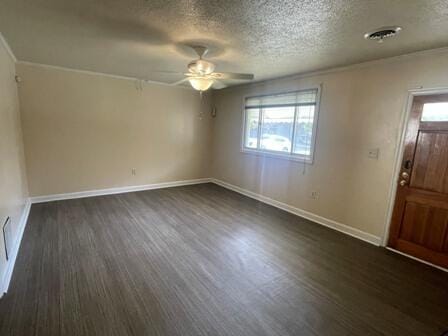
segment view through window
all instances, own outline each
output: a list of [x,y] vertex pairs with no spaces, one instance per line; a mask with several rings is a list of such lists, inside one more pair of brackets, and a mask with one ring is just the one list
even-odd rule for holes
[[426,103],[424,104],[422,114],[421,121],[436,122],[444,121],[448,121],[448,103],[446,102],[439,102],[435,103]]
[[317,107],[318,89],[307,90],[273,95],[258,96],[246,98],[245,107],[244,149],[250,151],[277,154],[283,156],[287,156],[309,162],[312,160],[317,117]]

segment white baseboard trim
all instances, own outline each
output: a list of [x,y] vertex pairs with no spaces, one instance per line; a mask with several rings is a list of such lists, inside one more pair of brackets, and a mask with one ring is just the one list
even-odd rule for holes
[[81,198],[91,197],[96,196],[118,194],[131,192],[148,190],[165,188],[197,184],[212,182],[210,178],[202,178],[200,179],[196,179],[166,182],[143,185],[131,186],[112,188],[94,190],[59,194],[47,195],[31,197],[30,199],[32,204],[37,203],[47,202],[59,200],[63,200]]
[[409,258],[414,260],[432,267],[436,268],[445,272],[448,272],[448,269],[442,267],[431,263],[421,259],[408,254],[395,249],[390,247],[386,247],[386,249],[393,252]]
[[27,199],[21,216],[17,233],[17,236],[13,244],[12,249],[10,252],[10,257],[7,262],[7,266],[1,284],[1,290],[0,297],[7,292],[11,279],[16,260],[20,245],[26,225],[30,211],[31,207],[31,203],[29,199]]
[[31,207],[31,204],[51,201],[90,197],[95,196],[117,194],[130,192],[147,190],[189,185],[207,183],[211,182],[211,178],[203,178],[197,179],[185,180],[144,185],[123,187],[78,192],[61,194],[32,197],[27,199],[20,220],[16,239],[13,245],[9,260],[8,261],[6,270],[0,284],[1,287],[0,298],[7,292],[11,279],[20,245],[27,222]]
[[212,178],[211,182],[254,199],[273,206],[298,216],[309,220],[351,236],[372,244],[380,247],[382,239],[381,238],[335,221],[301,209],[292,206],[254,192],[242,188],[220,180]]
[[[377,246],[381,245],[381,238],[327,218],[318,215],[292,206],[262,195],[214,178],[202,178],[197,179],[167,182],[144,185],[113,188],[78,192],[61,194],[40,196],[28,198],[25,204],[22,214],[16,239],[12,248],[11,257],[8,262],[6,271],[1,282],[1,289],[0,298],[8,290],[20,245],[27,222],[31,207],[31,204],[59,200],[90,197],[95,196],[117,194],[138,191],[148,190],[181,186],[198,184],[211,182],[228,189],[270,205],[278,208],[293,214],[307,219],[319,224],[338,231]],[[387,248],[389,250],[437,268],[448,273],[448,270],[396,250]]]

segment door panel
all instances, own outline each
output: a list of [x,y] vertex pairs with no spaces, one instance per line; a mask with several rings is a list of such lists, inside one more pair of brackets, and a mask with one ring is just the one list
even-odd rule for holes
[[429,214],[429,207],[424,205],[418,204],[414,202],[407,202],[405,206],[404,216],[403,220],[402,227],[400,234],[400,238],[409,241],[423,245],[423,240],[425,229],[427,222]]
[[[448,102],[448,95],[417,96],[413,103],[406,133],[402,167],[398,181],[398,185],[389,237],[389,246],[411,255],[443,267],[448,268],[448,123],[444,120],[447,114],[448,104],[440,104],[439,108],[441,121],[421,121],[421,117],[425,104],[437,102]],[[430,115],[432,119],[437,120],[437,110]]]
[[446,237],[448,222],[448,210],[439,208],[424,204],[420,204],[413,202],[407,202],[404,215],[401,232],[399,238],[415,243],[432,250],[436,251],[443,252]]
[[410,186],[415,188],[419,188],[444,193],[448,193],[448,133],[440,132],[420,131],[418,137],[414,161],[414,166]]

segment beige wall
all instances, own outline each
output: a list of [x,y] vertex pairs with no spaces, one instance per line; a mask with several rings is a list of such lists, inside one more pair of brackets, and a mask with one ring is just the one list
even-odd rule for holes
[[[210,98],[206,96],[201,100],[197,92],[183,88],[149,84],[145,84],[142,90],[137,89],[135,81],[18,63],[17,72],[23,78],[19,90],[30,196],[35,196],[156,183],[209,177],[209,155],[211,140]],[[134,167],[136,171],[135,177],[131,172]]]
[[[1,230],[7,217],[11,217],[11,228],[12,238],[11,240],[14,244],[18,236],[19,225],[22,214],[28,193],[27,188],[26,180],[22,138],[17,90],[15,79],[15,67],[14,63],[0,39],[0,225]],[[0,280],[3,281],[7,267],[7,263],[5,259],[5,251],[4,247],[3,234],[0,233],[2,238],[0,240]]]
[[[282,79],[215,91],[212,98],[218,110],[217,119],[209,119],[210,99],[201,100],[197,92],[181,88],[148,84],[138,91],[133,81],[24,64],[17,64],[17,70],[23,79],[19,90],[30,193],[34,196],[207,177],[213,177],[374,235],[381,238],[387,221],[388,196],[393,178],[394,159],[398,144],[400,119],[408,96],[408,89],[448,86],[448,53],[444,51],[432,52],[392,59],[318,75]],[[321,84],[322,92],[315,157],[313,165],[241,153],[240,146],[243,96],[306,88]],[[368,158],[369,148],[380,148],[379,160]],[[311,191],[319,191],[319,199],[310,199]],[[131,175],[131,168],[136,168],[137,175]]]
[[[212,176],[221,180],[366,232],[376,236],[382,236],[387,221],[388,197],[393,177],[395,152],[398,146],[400,120],[408,97],[408,90],[421,86],[425,88],[448,86],[448,51],[438,51],[373,63],[344,70],[320,75],[276,80],[263,83],[231,88],[214,92],[213,102],[218,112],[214,127]],[[243,96],[287,90],[302,89],[321,84],[323,86],[318,126],[315,160],[311,165],[280,159],[256,156],[240,152]],[[368,159],[369,148],[380,148],[379,160]],[[310,199],[310,192],[315,190],[321,194],[318,200]]]

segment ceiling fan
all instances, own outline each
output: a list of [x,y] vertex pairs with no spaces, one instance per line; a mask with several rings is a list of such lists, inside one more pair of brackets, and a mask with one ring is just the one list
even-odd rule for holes
[[214,72],[216,65],[209,61],[202,59],[208,51],[206,47],[198,45],[194,45],[190,47],[199,55],[199,59],[193,61],[188,64],[188,73],[182,73],[186,78],[171,84],[174,85],[178,85],[188,81],[194,89],[202,92],[208,90],[211,86],[215,89],[220,89],[227,86],[220,80],[251,80],[255,78],[253,74],[234,73]]

